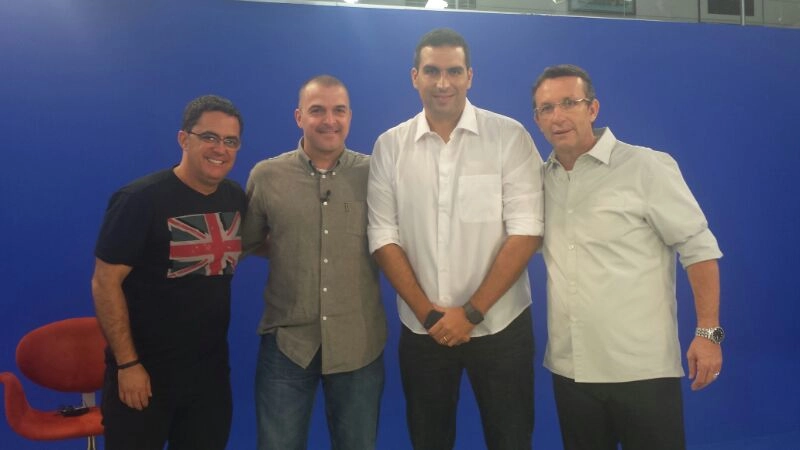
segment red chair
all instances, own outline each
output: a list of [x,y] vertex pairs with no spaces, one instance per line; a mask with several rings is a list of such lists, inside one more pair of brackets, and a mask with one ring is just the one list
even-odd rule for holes
[[7,420],[12,430],[23,437],[33,440],[57,440],[88,437],[88,449],[96,449],[95,436],[103,434],[101,410],[95,405],[95,392],[103,386],[105,366],[104,353],[106,342],[96,318],[87,317],[63,320],[46,325],[29,332],[21,339],[16,349],[16,362],[21,372],[29,379],[41,386],[63,392],[82,393],[83,406],[90,408],[85,414],[74,416],[63,416],[58,410],[44,411],[33,408],[28,401],[19,379],[11,372],[0,373],[0,380],[5,386],[5,408]]

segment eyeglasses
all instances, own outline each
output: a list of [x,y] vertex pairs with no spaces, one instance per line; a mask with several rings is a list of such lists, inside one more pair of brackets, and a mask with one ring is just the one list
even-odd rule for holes
[[195,135],[201,140],[206,143],[214,145],[221,143],[227,148],[233,151],[237,151],[240,147],[241,143],[239,139],[235,137],[227,137],[223,138],[216,134],[212,132],[195,133],[187,130],[186,132],[191,135]]
[[546,118],[551,116],[554,112],[557,106],[561,108],[564,111],[569,111],[573,109],[582,102],[590,103],[595,99],[589,98],[573,99],[567,98],[555,104],[546,103],[537,108],[534,108],[534,111],[537,116],[541,118]]

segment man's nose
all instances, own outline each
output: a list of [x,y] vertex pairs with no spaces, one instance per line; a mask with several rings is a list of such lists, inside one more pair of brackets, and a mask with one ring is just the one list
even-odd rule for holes
[[450,83],[449,82],[448,73],[444,72],[440,74],[439,79],[438,79],[436,84],[437,88],[444,89],[448,87]]

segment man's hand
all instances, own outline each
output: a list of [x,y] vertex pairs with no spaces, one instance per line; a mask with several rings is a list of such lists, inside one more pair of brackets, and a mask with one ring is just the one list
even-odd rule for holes
[[131,408],[141,411],[148,406],[150,398],[152,394],[149,375],[143,365],[137,363],[137,365],[123,369],[117,371],[119,391],[119,397],[122,402]]
[[437,308],[436,309],[443,311],[444,315],[427,333],[439,344],[452,347],[469,342],[470,338],[470,334],[474,326],[467,318],[463,307]]
[[694,380],[691,386],[691,390],[700,390],[714,382],[721,372],[722,364],[722,353],[721,346],[712,342],[705,338],[696,336],[693,340],[687,352],[687,359],[689,370],[689,378]]

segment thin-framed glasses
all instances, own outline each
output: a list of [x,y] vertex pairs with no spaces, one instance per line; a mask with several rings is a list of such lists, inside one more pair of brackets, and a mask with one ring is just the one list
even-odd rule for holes
[[573,109],[582,102],[590,103],[595,99],[586,97],[588,98],[574,99],[567,98],[558,103],[553,104],[549,103],[544,103],[539,107],[533,109],[536,115],[541,118],[546,118],[552,116],[556,108],[559,107],[564,111],[569,111]]
[[194,135],[204,142],[209,144],[216,145],[222,143],[226,148],[236,152],[240,148],[241,144],[240,140],[235,137],[227,137],[223,138],[216,134],[217,133],[209,132],[196,133],[192,131],[187,131],[188,134]]

